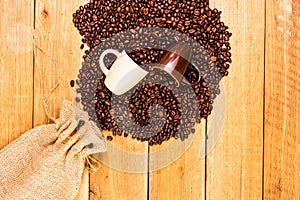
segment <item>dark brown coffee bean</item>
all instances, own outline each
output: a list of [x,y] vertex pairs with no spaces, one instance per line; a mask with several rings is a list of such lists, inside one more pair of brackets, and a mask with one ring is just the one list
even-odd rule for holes
[[93,142],[92,144],[91,142],[90,144],[86,146],[91,149],[95,146],[94,145]]
[[[228,75],[229,64],[231,59],[229,39],[231,35],[224,23],[220,21],[220,12],[216,9],[210,9],[207,1],[197,1],[189,0],[185,1],[171,0],[165,2],[152,0],[136,3],[122,0],[118,1],[102,1],[92,0],[87,4],[79,8],[73,15],[73,23],[83,37],[82,42],[87,44],[88,50],[85,51],[84,62],[78,76],[79,83],[76,82],[79,88],[75,91],[81,95],[82,99],[77,99],[88,113],[91,119],[99,123],[100,129],[113,131],[113,135],[122,135],[123,131],[125,137],[131,134],[132,138],[136,138],[142,141],[148,141],[150,146],[160,144],[172,137],[183,140],[192,132],[194,124],[200,122],[200,118],[206,118],[211,114],[213,100],[220,92],[218,88],[221,78]],[[128,48],[137,49],[129,54],[136,63],[142,66],[151,63],[155,63],[165,51],[152,49],[142,49],[156,42],[157,38],[149,36],[140,38],[142,27],[155,27],[170,28],[187,35],[199,43],[193,47],[195,52],[196,61],[195,65],[200,69],[202,78],[200,84],[192,86],[197,97],[197,101],[193,103],[189,102],[190,96],[183,90],[179,92],[179,97],[175,97],[171,90],[166,89],[166,87],[155,85],[155,83],[162,76],[148,75],[154,83],[141,86],[142,89],[135,92],[132,98],[125,101],[121,98],[117,98],[117,102],[112,103],[112,94],[105,86],[104,82],[105,78],[101,73],[97,60],[101,54],[91,55],[99,44],[104,44],[104,48],[124,49]],[[176,41],[177,36],[169,35],[162,42],[162,47],[166,49]],[[131,36],[127,37],[121,35],[116,41],[105,44],[114,34],[120,33],[130,29]],[[186,79],[192,83],[199,77],[193,70],[185,74]],[[129,117],[137,125],[146,127],[138,131],[133,127],[127,127],[126,123]],[[153,121],[157,134],[150,133],[154,129],[146,128]],[[116,58],[112,56],[107,56],[106,63],[112,63]],[[162,106],[165,112],[159,111],[155,112],[156,104]],[[200,109],[188,110],[193,104],[197,104]],[[172,81],[165,83],[172,89]],[[158,33],[156,37],[160,38],[164,34]],[[127,105],[121,108],[122,103]],[[117,123],[115,119],[123,123]]]
[[111,136],[107,136],[107,140],[110,141],[114,140],[113,139],[113,137]]
[[81,120],[80,119],[76,128],[78,131],[85,123],[85,121]]
[[195,33],[197,31],[194,29],[190,29],[189,32],[191,34]]
[[111,104],[109,100],[107,100],[105,101],[105,105],[106,105],[110,106]]
[[70,81],[70,86],[73,87],[75,86],[75,81],[73,80]]

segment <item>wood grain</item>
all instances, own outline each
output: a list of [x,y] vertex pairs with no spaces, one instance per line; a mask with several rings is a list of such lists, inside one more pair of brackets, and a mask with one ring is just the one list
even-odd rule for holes
[[282,0],[269,2],[266,12],[267,21],[266,26],[267,33],[266,38],[266,88],[265,97],[266,101],[265,122],[264,168],[264,195],[265,199],[300,199],[300,140],[299,136],[300,130],[300,84],[299,80],[300,76],[299,66],[300,52],[300,1]]
[[[226,117],[223,130],[215,146],[205,159],[198,159],[198,154],[203,141],[205,123],[202,122],[195,141],[180,159],[163,169],[149,173],[149,186],[147,173],[136,174],[117,171],[104,164],[97,173],[90,175],[90,189],[89,185],[89,174],[85,172],[83,180],[82,190],[77,199],[157,199],[263,199],[300,199],[300,149],[299,145],[300,121],[300,72],[297,65],[300,58],[300,0],[280,0],[267,2],[256,0],[249,1],[241,0],[210,0],[210,5],[222,11],[222,19],[233,34],[231,41],[233,60],[228,77],[223,81],[226,98]],[[72,23],[72,14],[80,5],[84,5],[88,0],[63,1],[53,0],[0,0],[0,96],[1,100],[0,105],[0,149],[32,127],[50,122],[46,117],[42,101],[42,90],[47,95],[58,79],[61,81],[60,87],[52,94],[48,102],[51,116],[58,117],[62,99],[72,100],[73,89],[69,85],[70,80],[75,79],[77,71],[81,66],[83,51],[79,50],[81,37]],[[147,144],[134,141],[129,138],[118,137],[114,139],[113,144],[123,151],[147,153],[148,149]],[[37,38],[37,43],[52,57],[56,60],[61,70],[61,77],[58,76],[55,66],[49,58],[38,50],[35,65],[33,61],[32,28],[34,25]],[[208,133],[215,127],[213,117],[208,118]],[[151,148],[152,153],[161,148],[165,148],[166,144],[160,147]],[[155,163],[155,159],[150,154],[149,163]],[[126,159],[129,163],[131,158]],[[149,160],[147,155],[145,161]]]
[[[34,126],[45,124],[50,122],[45,113],[43,102],[43,91],[46,97],[50,92],[51,88],[55,85],[57,81],[60,81],[60,85],[50,96],[48,103],[50,115],[56,118],[59,116],[62,100],[72,100],[73,90],[70,86],[70,80],[76,79],[76,75],[81,65],[83,52],[80,49],[81,40],[80,36],[72,22],[72,15],[81,4],[83,0],[67,1],[45,0],[36,0],[35,21],[36,43],[45,50],[47,54],[53,58],[57,63],[60,69],[60,76],[52,60],[45,54],[38,50],[36,52],[36,58],[34,68],[34,115],[33,122]],[[81,192],[77,199],[89,199],[89,175],[86,170],[83,175]]]
[[[58,89],[54,91],[48,101],[50,114],[53,116],[58,117],[62,100],[72,100],[73,90],[70,86],[70,80],[74,80],[78,71],[81,66],[83,52],[80,49],[81,39],[79,34],[72,22],[72,15],[81,4],[82,0],[78,0],[70,2],[66,2],[51,0],[36,0],[36,12],[35,29],[37,38],[37,42],[58,64],[61,74],[59,78],[58,71],[51,59],[40,51],[37,51],[37,56],[34,71],[35,78],[34,85],[35,86],[34,90],[35,94],[34,99],[34,126],[49,122],[45,114],[42,99],[42,95],[43,89],[46,97],[49,93],[51,88],[60,80],[60,85]],[[42,77],[39,76],[41,72]]]
[[81,187],[79,191],[80,191],[75,199],[76,200],[87,200],[91,199],[88,197],[90,197],[89,192],[89,171],[86,169],[85,169],[83,174]]
[[4,0],[0,0],[0,64],[0,99],[0,116],[1,120],[0,125],[0,150],[23,133],[32,127],[33,95],[33,72],[32,49],[32,36],[31,29],[33,25],[34,15],[34,0],[18,0],[14,1]]
[[[190,147],[184,153],[180,158],[171,164],[160,170],[151,172],[149,176],[149,199],[161,200],[174,199],[204,199],[205,195],[204,187],[205,175],[205,159],[199,157],[199,151],[203,145],[205,133],[205,122],[203,119],[202,122],[198,125],[194,140]],[[157,147],[151,147],[150,155],[149,156],[150,163],[160,162],[157,157],[153,157],[153,153],[162,149],[166,148],[168,144]],[[165,155],[170,157],[175,149],[170,148]],[[166,159],[165,157],[161,159]]]
[[[58,90],[54,91],[49,100],[49,108],[51,115],[58,116],[61,102],[64,99],[71,99],[73,90],[70,87],[69,83],[71,79],[75,79],[76,74],[81,65],[81,53],[79,49],[81,40],[78,32],[72,24],[72,13],[76,11],[80,5],[84,5],[85,1],[72,1],[72,3],[50,0],[52,1],[37,0],[36,7],[36,31],[39,38],[38,42],[57,62],[61,70],[61,84]],[[124,196],[129,199],[133,197],[143,200],[146,196],[146,175],[129,174],[116,171],[103,165],[99,172],[91,175],[91,187],[90,198],[99,199],[99,196],[109,199],[124,199]],[[59,78],[54,64],[50,60],[47,56],[39,53],[37,58],[39,65],[35,67],[35,104],[34,110],[35,116],[34,125],[45,123],[48,121],[45,115],[42,103],[42,89],[45,89],[45,96],[55,84]],[[117,188],[123,188],[127,185],[131,185],[133,190],[127,189],[128,193],[121,192],[117,193]],[[130,151],[131,144],[126,142],[130,139],[124,139],[124,141],[120,141],[119,144],[129,148],[126,149]],[[39,71],[41,69],[43,77],[38,77]],[[108,183],[106,177],[110,177],[112,181]],[[147,151],[147,146],[144,145],[142,150]],[[38,87],[43,80],[43,88]],[[92,191],[100,191],[94,193]]]
[[[256,0],[249,1],[227,0],[211,0],[210,5],[222,11],[222,19],[229,27],[233,35],[230,42],[232,47],[233,62],[230,69],[228,78],[224,78],[224,84],[226,96],[226,117],[224,127],[220,138],[212,152],[208,154],[207,163],[206,199],[262,199],[262,182],[263,178],[262,174],[263,158],[263,95],[264,71],[264,1]],[[207,127],[210,129],[215,127]]]
[[[132,140],[129,135],[128,138],[122,137],[114,137],[113,141],[109,143],[112,144],[114,148],[109,148],[107,152],[103,154],[103,158],[104,156],[108,162],[103,163],[100,170],[96,174],[91,174],[90,179],[90,198],[96,200],[100,199],[123,200],[129,200],[136,199],[140,200],[147,199],[147,175],[148,153],[148,143],[142,143],[136,140]],[[141,155],[141,159],[135,161],[129,153]],[[113,135],[109,132],[105,132],[105,135]],[[134,169],[138,169],[135,171],[141,173],[134,173]],[[119,149],[123,154],[119,154]],[[121,158],[120,155],[125,155]],[[109,163],[116,163],[114,165]]]

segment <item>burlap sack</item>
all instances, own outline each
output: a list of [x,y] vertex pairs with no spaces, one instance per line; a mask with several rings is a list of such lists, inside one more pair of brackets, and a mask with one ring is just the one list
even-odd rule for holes
[[39,126],[25,133],[16,140],[0,151],[0,199],[19,200],[28,200],[33,199],[37,200],[60,199],[66,200],[75,198],[78,194],[81,183],[84,168],[91,165],[89,156],[94,153],[103,152],[106,148],[103,136],[94,124],[86,119],[86,115],[79,109],[75,107],[69,102],[64,101],[62,107],[60,117],[52,124]]

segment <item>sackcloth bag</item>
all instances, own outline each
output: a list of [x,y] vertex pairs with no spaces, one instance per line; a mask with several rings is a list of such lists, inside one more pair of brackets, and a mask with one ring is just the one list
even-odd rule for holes
[[0,199],[21,200],[33,199],[37,200],[58,199],[74,199],[78,194],[82,179],[83,172],[85,167],[90,167],[96,171],[99,163],[90,156],[91,154],[102,152],[106,150],[106,144],[103,136],[95,124],[87,119],[87,114],[76,107],[70,102],[63,101],[60,116],[53,124],[39,126],[28,131],[22,135],[17,139],[0,151]]

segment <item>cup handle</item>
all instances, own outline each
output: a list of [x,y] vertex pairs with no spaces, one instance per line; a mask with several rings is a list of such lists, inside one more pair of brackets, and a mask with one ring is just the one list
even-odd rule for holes
[[108,54],[113,54],[117,56],[118,58],[121,54],[121,53],[113,49],[108,49],[104,51],[101,55],[99,61],[100,63],[100,67],[103,72],[106,76],[108,75],[109,71],[105,65],[104,62],[104,57]]

